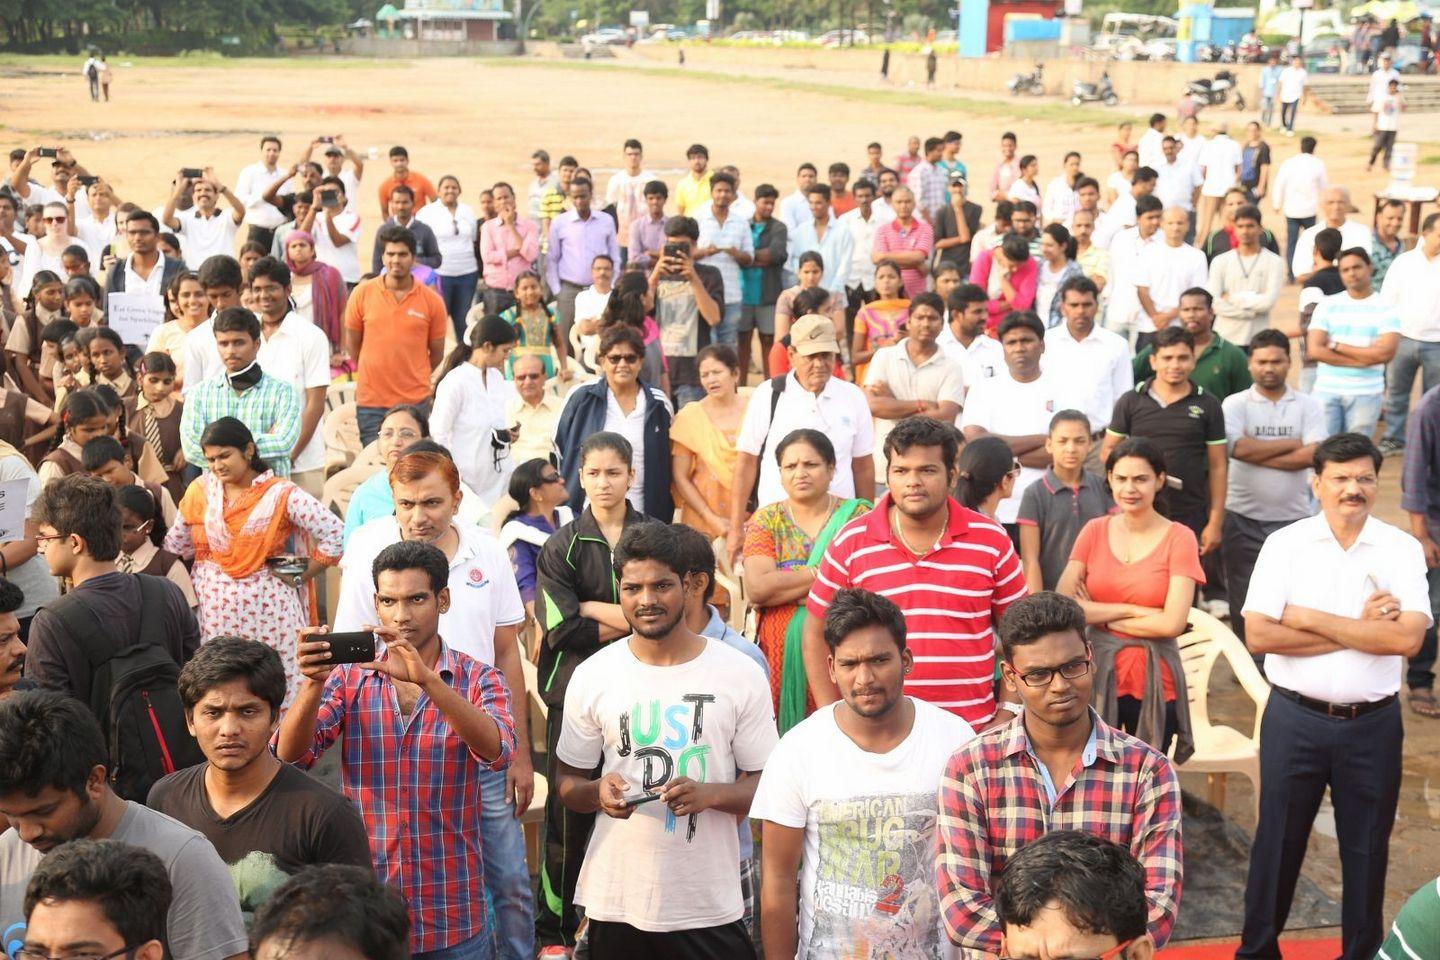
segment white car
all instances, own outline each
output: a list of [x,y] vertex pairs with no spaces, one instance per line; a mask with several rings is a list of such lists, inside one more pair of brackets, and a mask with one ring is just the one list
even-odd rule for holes
[[812,41],[819,45],[827,47],[835,47],[868,44],[869,40],[865,31],[857,29],[851,30],[830,30]]

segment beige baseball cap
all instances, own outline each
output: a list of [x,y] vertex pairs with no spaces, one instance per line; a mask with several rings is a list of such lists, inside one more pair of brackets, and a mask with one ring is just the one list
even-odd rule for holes
[[834,325],[830,318],[819,314],[806,314],[795,320],[791,326],[790,337],[792,347],[802,356],[820,353],[839,353],[839,346],[835,334]]

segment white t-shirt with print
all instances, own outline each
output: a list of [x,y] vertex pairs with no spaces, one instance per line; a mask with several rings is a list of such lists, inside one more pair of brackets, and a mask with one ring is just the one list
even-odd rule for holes
[[788,732],[771,754],[752,803],[751,817],[806,831],[799,894],[799,957],[877,957],[938,958],[949,955],[934,878],[938,786],[949,757],[976,734],[962,718],[912,697],[916,715],[909,736],[885,755],[866,752],[840,730],[835,718],[836,709],[850,709],[840,702],[825,706]]
[[[602,763],[604,773],[618,772],[628,783],[627,794],[657,790],[678,776],[709,783],[734,783],[736,770],[760,771],[778,741],[768,681],[744,653],[711,639],[697,658],[676,666],[655,666],[640,661],[630,649],[631,637],[608,644],[578,667],[568,685],[556,757],[566,764],[586,771]],[[724,925],[740,919],[743,911],[739,873],[739,848],[735,815],[713,809],[677,818],[660,799],[638,805],[626,821],[597,814],[574,897],[592,919],[627,924],[648,932],[668,932]]]

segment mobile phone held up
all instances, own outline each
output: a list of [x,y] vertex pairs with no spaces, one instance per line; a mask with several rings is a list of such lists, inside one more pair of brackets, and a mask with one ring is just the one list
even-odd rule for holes
[[58,157],[58,148],[50,147],[40,147],[36,149],[38,158],[46,158],[53,159]]
[[333,633],[322,635],[323,639],[330,644],[329,655],[329,662],[335,664],[348,664],[369,663],[375,661],[377,652],[374,632],[369,631]]
[[340,203],[338,195],[332,190],[328,190],[320,193],[320,207],[328,209],[335,209],[340,207]]
[[194,180],[200,179],[204,174],[203,168],[183,168],[181,171],[181,176],[187,179]]
[[683,259],[688,256],[688,250],[686,245],[677,243],[666,243],[663,248],[663,256],[672,258]]
[[655,791],[649,791],[636,794],[626,795],[621,798],[621,802],[628,807],[635,807],[656,800],[660,798],[660,793]]

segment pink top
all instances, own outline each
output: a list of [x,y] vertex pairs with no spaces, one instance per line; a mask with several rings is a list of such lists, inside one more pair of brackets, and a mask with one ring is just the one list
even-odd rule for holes
[[[872,250],[877,253],[923,251],[928,254],[934,247],[933,228],[925,221],[914,218],[908,229],[902,228],[898,219],[887,222],[876,230]],[[916,268],[903,268],[900,273],[906,297],[911,298],[926,289],[926,274]]]
[[[1012,302],[999,297],[987,301],[989,315],[986,328],[993,337],[1002,319],[1012,311],[1033,309],[1038,281],[1038,265],[1034,257],[1030,257],[1016,269],[1010,280],[1017,296]],[[986,248],[979,254],[972,267],[970,282],[978,285],[983,289],[989,290],[990,275],[995,251]]]
[[487,286],[513,291],[516,279],[521,273],[534,270],[539,254],[539,229],[537,224],[526,218],[516,216],[515,227],[521,238],[520,255],[512,258],[507,256],[510,239],[509,231],[498,217],[485,221],[481,229],[480,244],[484,280]]

